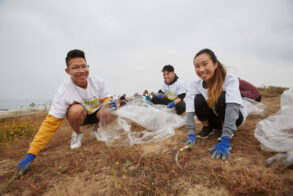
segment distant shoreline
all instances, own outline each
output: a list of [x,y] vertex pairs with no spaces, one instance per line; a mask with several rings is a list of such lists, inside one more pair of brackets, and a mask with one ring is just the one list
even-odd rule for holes
[[1,99],[0,97],[0,112],[4,111],[17,110],[26,110],[40,108],[46,108],[50,107],[52,100],[50,99],[44,98],[26,99]]
[[42,112],[47,112],[49,111],[48,107],[47,109],[43,108],[37,108],[33,109],[28,109],[12,110],[0,110],[0,118],[13,117],[28,115],[30,115]]

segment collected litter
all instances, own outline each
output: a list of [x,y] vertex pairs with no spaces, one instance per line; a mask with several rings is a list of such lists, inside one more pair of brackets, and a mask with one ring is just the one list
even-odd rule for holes
[[286,167],[293,166],[293,88],[287,90],[281,95],[281,99],[280,110],[276,114],[269,117],[263,120],[258,123],[254,132],[255,137],[260,141],[262,150],[269,151],[277,152],[279,153],[270,158],[266,160],[267,167],[274,162],[282,159],[279,165],[281,167]]
[[[164,105],[155,105],[148,101],[142,98],[137,98],[127,103],[127,104],[116,111],[109,110],[101,115],[99,127],[95,135],[98,140],[105,142],[107,146],[111,146],[116,144],[122,146],[131,146],[137,144],[147,143],[164,140],[169,138],[175,134],[175,128],[179,128],[185,124],[185,119],[182,117],[174,113]],[[134,130],[131,128],[134,123],[144,128],[140,131]]]
[[181,169],[183,169],[183,167],[180,162],[179,158],[179,154],[184,151],[186,150],[190,150],[193,148],[189,146],[191,145],[185,145],[179,149],[175,154],[174,156],[175,162],[176,165]]
[[262,115],[266,113],[266,105],[264,105],[264,104],[248,98],[244,97],[242,98],[244,106],[249,116],[250,115]]

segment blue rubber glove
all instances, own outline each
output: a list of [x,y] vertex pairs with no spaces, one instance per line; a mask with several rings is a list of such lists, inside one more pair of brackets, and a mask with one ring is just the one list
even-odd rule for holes
[[162,94],[159,93],[155,96],[159,99],[162,100],[163,98]]
[[26,157],[17,165],[16,169],[20,171],[18,171],[18,176],[20,176],[27,172],[30,168],[30,165],[35,158],[36,156],[32,154],[28,153]]
[[175,103],[173,102],[169,102],[168,104],[168,108],[173,108],[175,105]]
[[186,146],[187,145],[190,147],[188,148],[193,148],[194,144],[195,144],[195,140],[196,140],[195,134],[190,134],[188,135],[189,137],[186,141],[184,145]]
[[107,103],[108,107],[114,111],[118,110],[117,109],[117,105],[115,101],[111,100],[110,99]]
[[232,149],[230,144],[231,138],[229,137],[222,137],[220,142],[216,145],[210,148],[209,151],[211,151],[211,158],[215,159],[213,158],[219,159],[222,155],[222,160],[225,160],[227,155],[230,160],[231,156],[230,152]]

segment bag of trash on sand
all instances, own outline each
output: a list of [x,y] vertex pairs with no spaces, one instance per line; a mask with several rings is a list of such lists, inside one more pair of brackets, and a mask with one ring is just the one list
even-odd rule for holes
[[274,162],[280,159],[284,159],[278,166],[283,167],[293,166],[293,89],[291,88],[285,91],[281,96],[280,110],[275,114],[263,120],[258,123],[254,132],[255,137],[261,142],[261,146],[262,150],[277,152],[280,152],[267,160],[265,164],[270,165]]
[[262,115],[266,113],[266,105],[264,105],[264,104],[248,98],[246,97],[242,97],[243,102],[244,106],[245,107],[248,114],[249,115]]
[[[146,143],[164,140],[169,138],[175,134],[175,128],[179,128],[185,124],[185,119],[182,117],[172,112],[172,109],[168,109],[166,105],[156,105],[142,98],[138,98],[131,101],[116,111],[111,111],[105,108],[107,112],[102,114],[100,119],[99,126],[96,134],[97,139],[105,142],[109,146],[116,144],[123,146],[130,146],[136,144]],[[139,127],[139,130],[135,130],[135,128]]]

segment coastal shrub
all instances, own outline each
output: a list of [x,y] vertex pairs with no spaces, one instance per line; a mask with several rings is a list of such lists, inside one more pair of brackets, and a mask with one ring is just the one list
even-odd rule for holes
[[35,132],[37,128],[37,126],[36,122],[27,120],[22,118],[6,118],[0,120],[0,143],[7,143],[11,141],[14,141],[21,137],[23,137],[30,138]]

